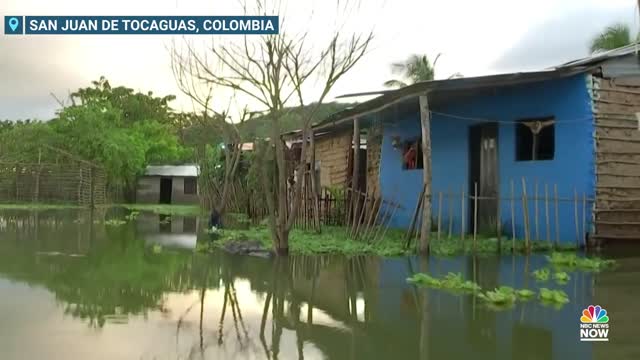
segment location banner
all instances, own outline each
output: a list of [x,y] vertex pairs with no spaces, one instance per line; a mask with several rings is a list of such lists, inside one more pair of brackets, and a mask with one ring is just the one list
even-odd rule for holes
[[279,34],[279,16],[273,16],[4,16],[4,33],[8,35],[37,35],[108,34],[189,35],[238,34],[252,35],[271,34]]

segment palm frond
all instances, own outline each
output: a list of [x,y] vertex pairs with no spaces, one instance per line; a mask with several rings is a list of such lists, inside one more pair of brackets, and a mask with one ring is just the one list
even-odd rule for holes
[[393,88],[399,88],[406,87],[408,84],[399,80],[395,80],[389,80],[383,83],[385,84],[382,84],[386,87]]
[[628,45],[632,43],[630,27],[626,24],[622,23],[618,23],[607,27],[604,31],[593,38],[590,44],[590,51],[593,53],[605,51],[614,49]]

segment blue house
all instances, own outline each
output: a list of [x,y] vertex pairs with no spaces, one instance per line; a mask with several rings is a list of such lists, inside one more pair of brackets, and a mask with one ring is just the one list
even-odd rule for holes
[[[639,121],[636,113],[640,112],[640,63],[633,45],[578,60],[544,71],[422,82],[396,90],[353,94],[348,96],[378,95],[377,97],[331,116],[314,127],[315,134],[342,136],[356,128],[366,141],[358,141],[358,147],[367,157],[367,166],[360,173],[367,178],[363,191],[400,204],[396,210],[386,212],[392,227],[407,228],[412,224],[425,182],[424,158],[430,158],[431,212],[434,225],[440,222],[441,232],[459,234],[473,231],[476,219],[474,194],[477,194],[477,231],[487,233],[499,230],[505,236],[585,245],[588,239],[628,240],[640,236],[640,140]],[[422,121],[429,124],[431,152],[424,152]],[[348,175],[344,185],[351,186]]]

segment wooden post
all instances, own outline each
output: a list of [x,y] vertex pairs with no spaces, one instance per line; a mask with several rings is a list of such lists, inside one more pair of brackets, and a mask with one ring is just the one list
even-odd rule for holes
[[478,209],[478,184],[476,181],[474,184],[474,217],[473,238],[473,250],[475,254],[476,249],[477,235],[477,231]]
[[523,214],[525,230],[525,239],[527,252],[531,251],[530,250],[530,239],[529,218],[529,212],[527,198],[526,185],[526,181],[524,177],[522,177],[522,196]]
[[[359,184],[359,167],[360,163],[359,159],[360,139],[360,132],[359,119],[354,117],[353,124],[353,162],[352,185],[353,192],[352,193],[352,200],[354,196],[358,196]],[[352,217],[356,217],[357,209],[357,205],[359,198],[355,198],[357,199],[353,205]]]
[[545,183],[545,211],[546,231],[546,239],[549,244],[551,244],[550,230],[549,211],[549,199],[548,188],[548,184]]
[[578,195],[577,190],[574,186],[574,216],[576,232],[576,246],[579,247],[580,245],[579,225],[578,210]]
[[465,194],[464,185],[462,186],[461,199],[461,240],[464,244],[465,234],[465,224],[466,226],[465,217]]
[[586,210],[587,202],[586,193],[583,192],[583,196],[582,213],[582,236],[584,243],[585,247],[587,245],[586,242]]
[[423,183],[425,187],[425,191],[423,197],[422,216],[420,240],[420,245],[419,249],[421,254],[427,254],[429,250],[429,245],[431,226],[431,195],[432,191],[431,186],[431,146],[430,123],[430,113],[427,93],[419,97],[421,121],[422,139],[423,171]]
[[452,236],[453,224],[453,195],[450,188],[449,188],[448,193],[448,237],[450,240]]
[[535,233],[534,231],[535,236],[534,240],[536,240],[536,241],[540,239],[539,235],[539,231],[538,210],[538,203],[539,191],[538,193],[539,186],[538,179],[535,180],[534,199],[534,219]]
[[496,198],[496,210],[497,208],[496,215],[496,234],[498,242],[498,246],[499,252],[501,249],[501,237],[502,235],[501,230],[502,232],[501,225],[502,227],[501,218],[501,213],[500,194],[499,189]]
[[439,198],[438,209],[437,228],[437,239],[440,240],[441,230],[442,207],[442,192],[439,192],[438,196]]
[[558,200],[559,202],[558,189],[557,184],[554,184],[554,188],[555,206],[555,243],[556,247],[558,246],[559,242],[559,211]]
[[512,238],[512,252],[515,252],[515,242],[516,238],[515,223],[515,190],[514,181],[512,178],[510,183],[511,187],[511,216]]

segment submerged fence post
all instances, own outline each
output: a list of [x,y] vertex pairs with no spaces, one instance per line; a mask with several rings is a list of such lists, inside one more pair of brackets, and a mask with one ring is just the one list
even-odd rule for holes
[[473,250],[475,254],[476,249],[477,235],[477,231],[478,223],[477,225],[478,217],[478,184],[476,181],[474,184],[474,218],[473,239]]
[[463,248],[464,247],[465,233],[465,194],[464,185],[462,186],[461,199],[461,240],[463,244]]
[[529,212],[527,199],[526,182],[525,178],[522,176],[522,197],[523,213],[525,232],[525,244],[527,252],[531,251],[530,250],[530,240],[529,217]]
[[538,191],[539,187],[539,183],[537,177],[535,181],[534,192],[534,219],[535,233],[534,231],[535,236],[534,240],[538,241],[539,239],[540,241],[539,232],[538,209],[538,203],[539,193]]
[[448,192],[448,237],[450,240],[452,236],[453,224],[453,195],[451,190],[449,187]]
[[546,239],[549,244],[551,244],[550,228],[549,207],[549,199],[548,188],[548,184],[545,183],[545,212],[546,232]]
[[441,232],[441,228],[442,208],[442,192],[439,192],[438,197],[439,198],[438,203],[438,210],[437,229],[437,240],[440,240]]
[[510,182],[511,188],[511,217],[512,239],[512,253],[515,252],[515,242],[516,238],[515,223],[515,188],[514,181],[512,178]]
[[556,248],[559,244],[559,208],[558,203],[559,199],[558,194],[558,189],[557,184],[554,184],[554,188],[555,206],[555,242]]
[[580,236],[579,232],[580,232],[579,228],[578,207],[578,193],[576,188],[574,186],[574,216],[576,232],[576,246],[579,247],[580,245]]

